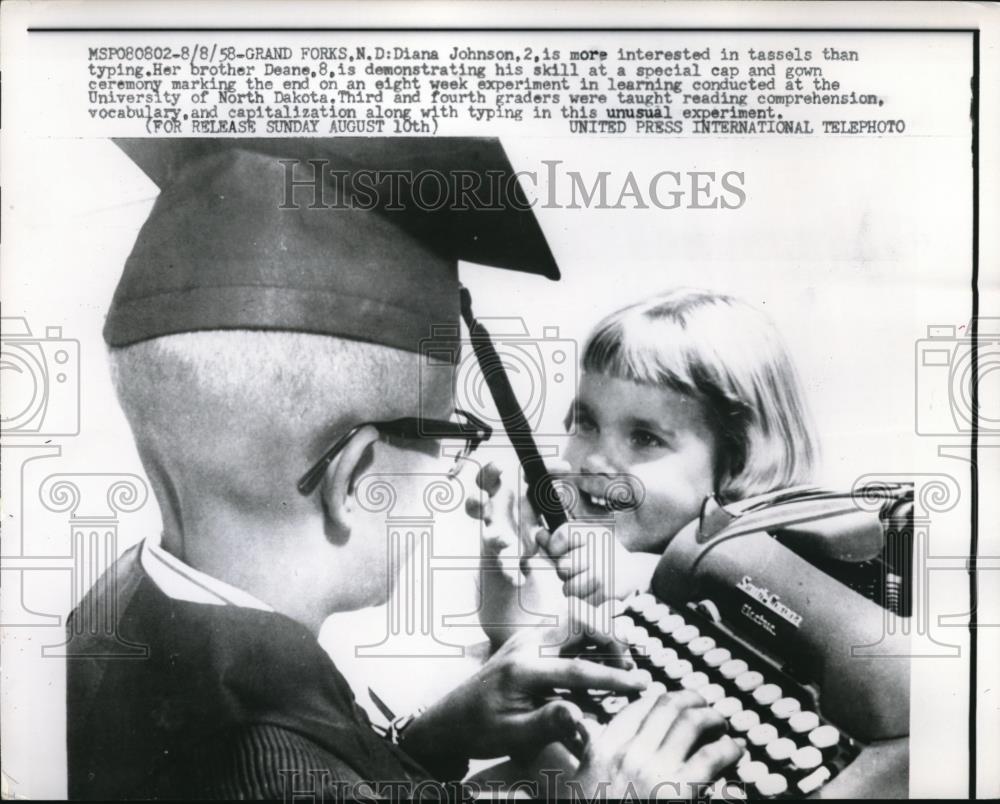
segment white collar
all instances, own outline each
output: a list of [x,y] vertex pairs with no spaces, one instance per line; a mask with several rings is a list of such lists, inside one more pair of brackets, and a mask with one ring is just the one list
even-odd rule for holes
[[144,570],[164,594],[173,599],[210,605],[239,606],[271,612],[275,610],[252,595],[196,569],[191,567],[162,548],[157,541],[151,537],[145,540],[142,547],[140,560]]

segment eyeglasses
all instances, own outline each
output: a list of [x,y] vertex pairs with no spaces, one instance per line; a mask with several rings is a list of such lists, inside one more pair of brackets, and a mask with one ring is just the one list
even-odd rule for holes
[[492,428],[473,415],[459,409],[455,412],[466,420],[461,422],[410,417],[380,422],[374,421],[359,423],[335,442],[323,455],[298,481],[297,488],[303,496],[311,494],[319,484],[328,466],[362,428],[368,426],[374,427],[381,435],[419,441],[462,440],[466,444],[456,456],[456,463],[467,457],[485,441],[492,436]]

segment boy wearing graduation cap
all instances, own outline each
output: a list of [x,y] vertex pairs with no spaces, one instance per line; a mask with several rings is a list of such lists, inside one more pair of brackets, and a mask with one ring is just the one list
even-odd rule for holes
[[[552,256],[520,190],[515,203],[484,209],[450,198],[446,209],[426,213],[405,177],[431,169],[445,175],[512,177],[512,169],[496,140],[406,139],[308,140],[137,140],[118,143],[162,189],[127,261],[104,328],[116,388],[162,513],[163,533],[127,551],[85,597],[68,622],[79,656],[69,658],[67,693],[70,798],[274,798],[317,786],[461,778],[468,758],[523,754],[552,741],[583,741],[576,777],[586,791],[603,782],[609,796],[629,781],[641,795],[661,782],[710,781],[739,756],[718,717],[693,694],[638,698],[599,736],[589,737],[575,704],[547,700],[554,688],[640,691],[647,681],[623,659],[604,665],[562,658],[540,659],[538,646],[551,637],[530,628],[510,640],[471,678],[388,740],[377,735],[315,635],[330,614],[385,602],[390,584],[383,519],[358,500],[358,479],[368,472],[393,474],[399,500],[422,492],[415,475],[441,470],[440,438],[479,438],[476,428],[452,420],[452,382],[419,380],[420,344],[437,324],[458,324],[457,259],[559,277]],[[149,647],[145,659],[117,659],[112,648],[123,641]],[[372,166],[397,178],[388,184],[357,181]],[[100,611],[113,615],[112,632],[98,627]]]

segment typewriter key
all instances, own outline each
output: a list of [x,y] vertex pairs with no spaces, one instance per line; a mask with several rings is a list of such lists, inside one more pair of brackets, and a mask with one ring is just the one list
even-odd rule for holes
[[653,655],[663,649],[664,645],[660,639],[654,636],[650,636],[645,645],[646,655],[651,657]]
[[815,791],[831,778],[832,774],[829,768],[824,766],[818,768],[810,774],[799,780],[797,787],[802,795],[807,795]]
[[688,650],[695,656],[702,656],[715,647],[715,640],[707,636],[699,636],[692,640],[688,646]]
[[806,734],[810,732],[819,725],[819,719],[815,712],[807,711],[801,711],[793,714],[789,719],[789,726],[793,733],[797,734]]
[[809,734],[809,740],[817,749],[824,750],[835,747],[840,741],[840,732],[836,727],[829,725],[822,725],[812,730]]
[[632,646],[642,646],[649,637],[648,631],[644,627],[637,625],[633,625],[632,627],[625,630],[624,634],[626,642]]
[[730,724],[734,734],[744,735],[754,727],[760,724],[760,717],[754,710],[743,710],[733,715],[730,719]]
[[705,653],[703,660],[707,666],[714,669],[720,667],[732,658],[729,649],[718,647],[710,650]]
[[720,674],[727,680],[732,680],[749,669],[747,663],[740,659],[733,659],[724,663],[719,669]]
[[735,678],[734,683],[739,690],[744,693],[753,691],[763,683],[763,675],[756,671],[746,671]]
[[659,617],[656,621],[656,627],[664,634],[668,635],[685,626],[685,621],[680,615],[674,614],[669,614]]
[[693,665],[687,660],[679,659],[668,663],[664,666],[663,671],[667,678],[674,682],[678,682],[684,677],[693,672]]
[[650,655],[650,661],[653,666],[662,670],[668,663],[678,660],[678,654],[673,648],[663,648]]
[[731,718],[743,709],[741,701],[737,698],[730,696],[717,701],[713,706],[714,710],[724,717]]
[[697,627],[693,625],[688,624],[680,627],[673,631],[671,635],[675,642],[682,645],[686,645],[694,640],[700,633]]
[[[654,651],[653,641],[656,637],[651,637],[643,628],[643,633],[633,635],[634,641],[630,640],[630,646],[635,655],[640,658],[648,658]],[[657,639],[657,643],[662,644]]]
[[772,773],[761,779],[755,781],[755,786],[757,791],[761,796],[770,797],[781,795],[787,791],[788,787],[788,783],[786,779],[783,775],[776,773]]
[[769,770],[764,762],[756,761],[749,761],[739,766],[737,770],[737,774],[740,780],[746,784],[752,784],[769,776]]
[[770,760],[776,763],[781,763],[789,760],[798,749],[797,745],[791,739],[785,738],[780,738],[768,743],[766,747],[766,753]]
[[751,747],[761,749],[778,739],[778,731],[773,725],[766,723],[762,723],[748,730],[747,737],[748,742]]
[[709,684],[709,677],[704,673],[699,671],[690,673],[681,679],[681,687],[688,690],[696,690]]
[[612,632],[616,639],[621,642],[626,642],[626,636],[628,632],[636,626],[633,620],[627,616],[617,616],[612,619]]
[[774,684],[764,684],[753,691],[753,698],[758,705],[768,707],[775,703],[782,696],[782,692],[781,688]]
[[792,763],[796,769],[806,771],[810,771],[820,766],[822,759],[821,751],[812,746],[809,746],[798,749],[792,756]]
[[771,706],[770,711],[775,718],[782,721],[787,720],[801,709],[801,704],[797,699],[789,697],[784,697],[774,702]]

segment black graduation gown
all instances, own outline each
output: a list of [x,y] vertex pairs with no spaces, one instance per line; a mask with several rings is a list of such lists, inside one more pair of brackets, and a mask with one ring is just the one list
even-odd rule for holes
[[[73,611],[67,626],[74,655],[67,660],[67,731],[70,799],[149,798],[285,798],[298,791],[330,791],[329,800],[344,795],[344,783],[368,781],[411,783],[434,778],[411,758],[377,734],[342,676],[309,630],[283,615],[242,607],[199,604],[168,598],[143,570],[138,546],[125,553]],[[113,656],[118,639],[149,647],[146,659]],[[113,634],[99,624],[109,621],[117,624]],[[96,616],[109,605],[110,620]],[[460,775],[461,768],[435,769]]]

